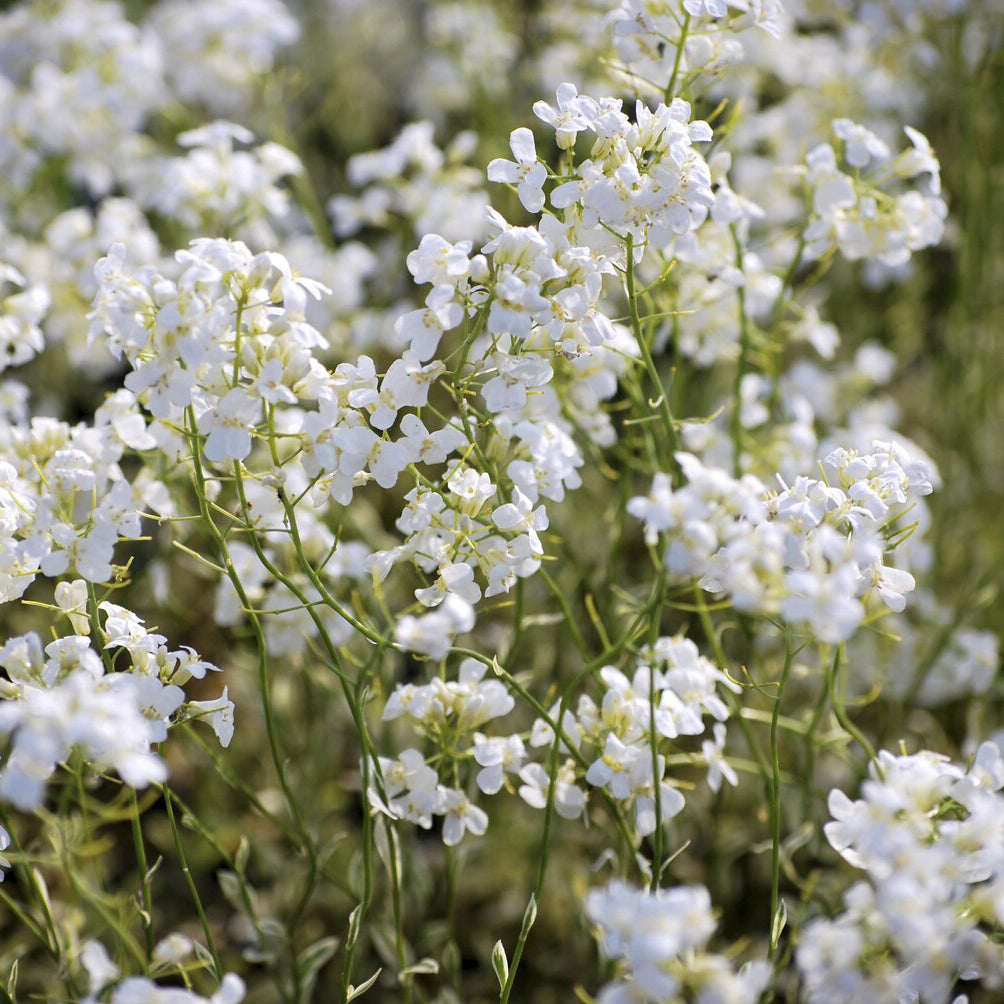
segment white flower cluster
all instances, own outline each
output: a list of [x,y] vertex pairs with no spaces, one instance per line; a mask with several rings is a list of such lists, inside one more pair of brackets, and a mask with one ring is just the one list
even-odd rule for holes
[[[256,437],[271,435],[269,421],[282,421],[284,434],[299,445],[295,461],[273,460],[275,473],[296,493],[309,488],[312,501],[321,508],[331,500],[346,505],[355,487],[374,479],[385,490],[393,487],[404,468],[438,452],[445,459],[444,446],[431,439],[421,421],[403,422],[399,440],[382,437],[402,408],[424,406],[433,380],[444,370],[441,362],[424,365],[410,352],[394,363],[381,381],[369,356],[328,371],[313,355],[327,343],[304,318],[306,297],[324,291],[317,283],[295,276],[283,256],[270,252],[254,255],[240,242],[204,239],[177,255],[183,270],[176,283],[148,268],[130,272],[118,247],[96,267],[99,280],[92,333],[133,366],[125,382],[156,420],[151,427],[162,450],[184,454],[174,429],[185,428],[204,437],[205,458],[216,465],[249,458]],[[452,437],[445,451],[460,444]]]
[[[543,549],[539,534],[548,524],[543,505],[534,509],[528,497],[515,487],[513,501],[487,510],[486,505],[498,492],[488,476],[458,464],[448,479],[444,493],[418,487],[407,494],[408,504],[396,525],[406,536],[405,542],[390,552],[377,552],[370,562],[380,576],[395,562],[408,558],[435,578],[430,586],[415,591],[415,596],[424,607],[438,607],[446,598],[454,601],[455,614],[443,609],[446,618],[466,621],[456,600],[472,606],[482,598],[482,590],[475,580],[475,569],[480,570],[487,583],[484,595],[490,597],[509,590],[518,577],[530,576],[539,566]],[[428,615],[421,619],[405,618],[398,624],[398,640],[413,650],[422,651],[426,647],[405,641],[412,631],[422,631],[435,644],[437,622]],[[473,619],[462,630],[471,630]]]
[[604,957],[619,962],[624,974],[601,989],[597,1004],[676,1004],[687,1000],[700,1004],[756,1004],[771,978],[768,962],[750,962],[737,971],[727,955],[708,951],[708,943],[716,927],[710,897],[704,886],[679,886],[652,892],[635,888],[624,881],[614,881],[604,888],[588,892],[584,912],[594,926]]
[[977,981],[994,995],[1004,987],[1004,952],[996,935],[1004,921],[1004,763],[996,744],[983,743],[968,771],[931,752],[897,756],[882,750],[856,802],[834,789],[828,802],[834,820],[824,827],[829,842],[851,865],[866,872],[868,880],[854,885],[844,896],[845,911],[833,919],[818,918],[804,926],[796,956],[809,1001],[839,1004],[868,1000],[918,1000],[938,1004],[955,999],[957,981]]
[[[382,720],[404,719],[457,763],[472,755],[479,768],[474,782],[485,795],[514,790],[532,808],[545,809],[552,783],[546,765],[530,760],[528,749],[550,749],[556,741],[568,756],[559,765],[554,781],[554,810],[566,820],[584,815],[588,797],[580,782],[605,790],[612,798],[634,807],[636,832],[645,837],[684,809],[684,796],[665,778],[666,756],[657,750],[663,741],[704,734],[706,714],[715,719],[714,740],[704,740],[700,754],[692,754],[689,760],[708,769],[708,784],[717,792],[723,778],[735,785],[737,777],[723,755],[728,710],[716,691],[719,685],[739,689],[687,639],[663,637],[644,650],[631,680],[612,665],[598,671],[604,692],[599,706],[589,695],[580,695],[575,712],[566,709],[560,720],[560,739],[547,719],[536,719],[528,737],[518,734],[490,738],[477,730],[487,721],[510,713],[515,702],[499,680],[484,680],[486,666],[471,658],[462,661],[457,683],[435,679],[427,685],[399,684],[386,703]],[[481,836],[488,822],[483,811],[442,784],[419,750],[407,749],[395,760],[379,759],[387,801],[378,796],[379,784],[372,782],[371,799],[379,808],[428,828],[434,815],[451,814],[444,825],[444,839],[449,845],[460,839],[465,828]],[[550,722],[556,721],[562,708],[560,700],[550,709]]]
[[[224,975],[216,992],[207,998],[189,989],[159,984],[147,977],[123,977],[119,968],[111,959],[104,945],[96,941],[87,941],[81,950],[80,962],[88,977],[89,991],[80,1004],[97,1004],[100,1000],[112,1004],[238,1004],[245,999],[246,989],[243,980],[232,972]],[[193,949],[193,943],[185,935],[175,934],[164,939],[155,946],[152,956],[153,965],[168,972]]]
[[[565,83],[558,88],[555,107],[540,101],[533,108],[538,117],[554,128],[559,148],[572,148],[579,132],[592,133],[595,137],[587,159],[576,165],[574,176],[556,186],[549,201],[587,234],[602,223],[623,237],[630,236],[636,244],[665,250],[677,236],[688,233],[702,222],[714,200],[708,165],[692,143],[710,141],[713,133],[706,122],[691,119],[691,106],[681,99],[649,109],[642,101],[636,102],[634,122],[622,110],[622,101],[610,98],[597,100],[578,94],[573,84]],[[517,130],[513,140],[520,132],[521,166],[510,165],[497,180],[508,180],[521,170],[527,172],[518,189],[526,208],[543,206],[543,197],[536,194],[545,177],[534,168],[535,154],[528,130]]]
[[268,142],[249,149],[235,149],[236,144],[249,146],[255,142],[254,134],[244,127],[228,121],[219,120],[178,135],[177,143],[189,152],[179,157],[151,157],[138,163],[134,169],[127,168],[128,186],[138,205],[198,233],[221,233],[246,234],[258,244],[274,244],[278,238],[267,221],[285,217],[289,208],[289,194],[278,184],[281,179],[302,173],[302,165],[296,155],[278,143]]
[[[940,242],[948,209],[940,194],[940,166],[927,139],[914,128],[904,127],[913,147],[893,159],[887,145],[869,129],[843,118],[832,123],[844,160],[853,173],[841,171],[833,146],[823,143],[807,153],[805,177],[812,191],[814,217],[804,233],[808,257],[819,257],[836,247],[848,260],[873,259],[891,267],[905,264],[913,252]],[[929,175],[928,192],[912,189],[898,194],[887,190],[889,179],[911,179],[923,174]]]
[[[0,372],[10,366],[22,365],[42,351],[44,343],[40,322],[50,305],[50,297],[47,289],[41,285],[29,285],[23,275],[13,266],[0,263]],[[4,287],[13,287],[13,292],[6,292]]]
[[[630,680],[612,665],[598,672],[605,691],[599,708],[586,696],[580,697],[575,716],[568,715],[562,729],[574,739],[593,748],[596,754],[584,777],[592,786],[604,788],[616,799],[634,804],[637,832],[644,837],[654,832],[658,824],[655,784],[659,783],[659,809],[663,823],[679,813],[685,805],[684,796],[664,778],[665,755],[652,753],[664,739],[676,740],[683,736],[696,736],[705,733],[704,715],[709,715],[719,724],[728,718],[728,710],[716,691],[719,684],[738,691],[738,687],[701,654],[690,639],[662,637],[641,653],[639,664]],[[708,782],[716,791],[724,775],[735,785],[736,777],[721,755],[726,735],[723,728],[715,730],[715,743],[705,742],[701,753],[709,769]],[[547,730],[546,722],[538,721],[536,731]]]
[[727,178],[733,161],[728,152],[718,150],[708,163],[714,195],[709,218],[697,229],[677,239],[673,252],[679,266],[675,309],[672,318],[665,322],[655,344],[662,346],[671,334],[680,353],[701,367],[735,361],[740,352],[740,330],[736,323],[742,296],[742,311],[750,323],[764,324],[770,321],[782,291],[782,281],[750,246],[752,227],[767,216],[759,206],[733,191]]
[[0,115],[5,139],[0,147],[0,174],[12,190],[3,194],[13,198],[18,187],[27,185],[48,156],[68,157],[70,176],[99,196],[107,193],[115,183],[115,151],[123,151],[150,113],[166,104],[169,98],[163,79],[163,53],[154,36],[127,20],[119,3],[92,0],[66,0],[40,8],[31,4],[19,5],[0,16]]
[[[167,779],[166,767],[150,747],[164,741],[173,718],[186,700],[181,686],[193,677],[201,679],[212,667],[189,648],[168,650],[164,636],[146,631],[141,620],[125,608],[105,602],[104,644],[99,653],[86,633],[66,635],[44,646],[35,633],[11,638],[0,651],[0,665],[7,673],[0,687],[0,734],[13,736],[10,751],[0,770],[0,797],[24,811],[41,807],[46,785],[56,766],[76,748],[96,771],[115,769],[126,783],[137,789]],[[187,703],[186,717],[205,717],[225,747],[233,735],[233,704],[224,693],[217,701]],[[79,580],[57,586],[56,604],[76,626],[86,627],[87,583]],[[128,654],[129,666],[118,666],[118,651]]]
[[120,4],[106,0],[61,0],[47,5],[20,4],[0,17],[0,119],[5,137],[0,145],[0,170],[4,198],[15,199],[49,157],[66,157],[71,177],[96,195],[106,195],[121,178],[121,169],[144,157],[149,148],[141,134],[150,116],[176,100],[201,102],[217,113],[233,113],[246,107],[252,82],[269,70],[277,50],[297,39],[298,25],[279,0],[224,0],[211,4],[182,0],[157,4],[143,25],[128,21]]
[[[457,743],[474,739],[474,754],[480,764],[484,760],[485,737],[474,731],[490,720],[509,714],[516,703],[500,680],[484,680],[486,667],[472,658],[461,662],[457,682],[435,679],[428,685],[399,684],[386,703],[382,717],[385,722],[405,717],[415,730],[451,750],[454,756],[462,756]],[[435,768],[427,765],[421,752],[412,748],[403,751],[396,760],[379,757],[380,780],[371,775],[370,800],[374,805],[395,818],[406,819],[426,829],[431,828],[433,816],[444,816],[442,839],[447,846],[456,845],[467,831],[479,837],[487,831],[488,818],[484,810],[474,804],[463,790],[443,785]],[[500,757],[492,766],[497,767],[503,762]],[[381,782],[387,801],[380,794]],[[481,772],[479,786],[484,786]],[[499,776],[496,792],[502,783]]]
[[670,571],[698,579],[703,589],[728,595],[738,610],[782,616],[792,624],[806,624],[819,640],[830,643],[848,640],[865,618],[868,598],[875,594],[891,611],[901,611],[916,582],[910,572],[885,563],[886,553],[909,528],[900,524],[917,498],[931,493],[933,473],[925,462],[915,460],[897,443],[874,441],[868,454],[838,448],[823,460],[824,480],[800,477],[789,487],[781,480],[782,492],[769,494],[751,475],[737,481],[719,469],[707,467],[691,454],[676,455],[687,483],[675,491],[667,474],[656,475],[650,495],[631,499],[628,511],[645,523],[647,540],[654,544],[661,532],[669,535],[664,559]]
[[654,89],[653,81],[667,81],[679,74],[713,74],[742,60],[744,48],[739,36],[749,28],[756,27],[776,37],[780,35],[783,10],[780,0],[622,0],[613,17],[613,36],[618,54],[625,64],[624,73],[633,85]]
[[444,151],[434,144],[434,124],[428,120],[408,124],[388,147],[350,157],[347,166],[347,177],[353,187],[361,190],[358,195],[336,195],[327,205],[338,237],[352,236],[364,227],[387,228],[392,220],[404,219],[418,238],[431,233],[442,233],[451,241],[483,233],[487,196],[480,187],[483,176],[476,170],[464,163],[474,150],[476,139],[473,133],[459,133]]
[[59,213],[45,228],[42,240],[11,246],[17,252],[17,266],[32,278],[32,284],[47,291],[51,302],[45,315],[44,328],[48,349],[58,344],[64,348],[74,369],[89,376],[102,377],[117,367],[112,357],[88,344],[86,317],[97,289],[93,265],[115,242],[124,244],[130,261],[139,264],[153,264],[160,256],[160,244],[140,206],[131,198],[104,198],[93,208],[78,207]]
[[208,5],[195,0],[162,0],[152,9],[148,24],[164,51],[164,72],[170,90],[183,102],[203,105],[213,113],[229,115],[246,109],[256,92],[259,79],[271,70],[279,50],[294,43],[300,35],[300,25],[281,0],[216,0]]
[[21,597],[39,572],[53,578],[73,569],[90,583],[111,580],[116,542],[137,536],[140,529],[139,505],[145,489],[141,479],[131,486],[118,464],[127,448],[147,449],[154,444],[129,392],[120,390],[99,409],[93,426],[83,423],[73,426],[52,419],[36,418],[29,423],[0,423],[0,503],[0,523],[5,531],[0,547],[0,603]]
[[1000,638],[993,632],[961,627],[952,633],[925,673],[916,698],[919,704],[930,707],[966,696],[986,694],[995,682],[1000,661]]

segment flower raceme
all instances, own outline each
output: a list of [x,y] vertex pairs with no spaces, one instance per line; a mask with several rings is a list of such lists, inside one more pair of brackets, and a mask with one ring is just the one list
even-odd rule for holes
[[751,475],[738,480],[702,464],[693,454],[677,454],[687,484],[674,491],[666,475],[657,474],[650,495],[634,497],[627,510],[645,523],[648,540],[653,543],[666,533],[665,563],[670,572],[696,578],[703,589],[729,595],[737,609],[781,616],[790,623],[807,625],[814,636],[829,644],[849,640],[866,616],[865,602],[874,595],[892,611],[902,611],[916,580],[907,570],[886,564],[886,554],[904,528],[900,522],[915,501],[931,492],[934,474],[923,460],[914,460],[898,444],[875,441],[869,454],[839,448],[824,458],[823,469],[833,483],[799,476],[790,487],[779,477],[782,492],[770,492]]

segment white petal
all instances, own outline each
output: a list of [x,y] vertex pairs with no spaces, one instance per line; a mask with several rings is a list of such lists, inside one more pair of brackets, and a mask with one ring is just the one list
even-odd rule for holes
[[510,147],[519,164],[531,164],[536,162],[535,140],[532,133],[528,128],[522,127],[512,131],[510,138]]

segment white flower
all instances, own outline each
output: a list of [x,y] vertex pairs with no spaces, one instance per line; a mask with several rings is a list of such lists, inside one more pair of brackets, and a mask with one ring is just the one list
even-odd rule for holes
[[218,404],[200,418],[200,431],[207,436],[204,452],[207,459],[215,463],[224,463],[231,460],[245,460],[251,451],[251,434],[253,425],[260,419],[261,401],[240,386],[230,389]]
[[517,190],[521,203],[528,212],[536,214],[543,210],[544,203],[543,184],[547,177],[547,168],[537,160],[533,134],[529,129],[522,127],[514,130],[510,137],[510,147],[516,159],[516,163],[498,158],[493,160],[488,164],[487,174],[490,181],[517,185]]
[[434,357],[443,333],[457,327],[464,319],[464,308],[453,299],[455,293],[450,286],[441,285],[433,288],[426,298],[426,308],[407,312],[396,320],[395,332],[407,342],[418,361],[425,362]]
[[495,794],[503,787],[505,773],[519,773],[526,755],[524,745],[519,735],[495,738],[487,738],[480,734],[475,734],[474,758],[483,768],[478,774],[476,779],[478,787],[486,794]]
[[234,704],[228,697],[228,689],[226,686],[221,696],[213,701],[188,701],[188,707],[195,717],[202,718],[208,721],[223,748],[227,748],[232,740],[234,732]]
[[399,620],[395,628],[395,640],[402,648],[426,655],[436,660],[444,659],[449,651],[454,636],[472,629],[475,621],[473,607],[458,596],[447,594],[438,609],[420,617],[406,615]]
[[471,241],[463,241],[452,244],[437,234],[424,234],[417,249],[409,253],[406,260],[407,266],[417,284],[430,283],[437,287],[444,287],[450,290],[451,297],[455,286],[470,273],[469,255],[472,247]]
[[724,748],[726,736],[725,726],[717,722],[714,727],[714,741],[706,740],[702,741],[702,752],[708,767],[707,782],[712,791],[718,792],[723,778],[733,786],[738,785],[738,778],[734,770],[724,757]]
[[574,145],[577,134],[590,128],[590,122],[584,110],[595,111],[595,103],[592,99],[579,97],[575,85],[567,82],[558,85],[556,92],[557,108],[541,100],[533,105],[534,115],[555,129],[557,145],[562,149],[569,149]]
[[179,932],[173,932],[159,941],[154,949],[152,960],[158,964],[176,964],[181,962],[192,954],[194,950],[194,943],[190,937]]
[[854,168],[865,168],[871,160],[884,161],[891,155],[888,146],[872,132],[865,127],[857,124],[850,120],[841,118],[833,121],[832,126],[836,135],[844,141],[844,155],[848,163]]
[[457,596],[473,606],[481,599],[481,589],[474,580],[474,570],[469,564],[458,562],[441,567],[433,585],[426,588],[415,590],[415,596],[426,607],[436,607],[449,594]]
[[[574,782],[574,763],[569,760],[559,769],[555,782],[555,811],[565,819],[575,819],[582,816],[586,805],[586,795]],[[550,783],[549,774],[540,763],[529,763],[519,771],[519,777],[523,783],[518,790],[520,797],[533,808],[542,809],[546,808]]]
[[442,788],[443,803],[440,811],[445,813],[442,835],[444,844],[451,847],[459,843],[466,831],[476,836],[481,836],[487,831],[488,817],[484,811],[472,803],[462,791],[456,789]]

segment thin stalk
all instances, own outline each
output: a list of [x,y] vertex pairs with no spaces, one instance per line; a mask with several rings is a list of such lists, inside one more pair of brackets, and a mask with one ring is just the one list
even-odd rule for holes
[[311,844],[301,812],[286,773],[284,760],[279,744],[278,732],[271,700],[270,677],[266,643],[262,626],[231,559],[226,541],[212,517],[207,504],[206,481],[200,457],[200,441],[193,408],[186,408],[187,432],[197,486],[199,503],[204,525],[217,546],[222,564],[251,622],[258,652],[258,674],[262,705],[270,753],[286,803],[302,841],[302,849],[307,851]]
[[[508,672],[489,660],[485,660],[551,727],[554,735],[549,764],[549,783],[537,876],[532,903],[528,905],[505,983],[500,994],[500,1004],[506,1004],[509,1000],[538,904],[542,898],[548,865],[555,812],[556,783],[562,742],[582,769],[587,769],[587,762],[578,749],[572,745],[562,727],[565,712],[573,695],[583,681],[606,663],[608,655],[605,651],[598,659],[594,659],[570,681],[563,692],[556,720],[552,721],[546,711]],[[651,617],[658,626],[658,618],[654,612],[661,602],[665,584],[664,575],[660,574],[651,599],[622,637],[614,644],[619,650],[634,633],[639,623]],[[600,789],[608,804],[626,846],[633,849],[634,843],[619,805],[605,790]],[[661,819],[657,806],[657,820]]]
[[[739,354],[736,366],[733,389],[733,408],[730,419],[731,435],[733,446],[733,474],[738,478],[742,472],[742,454],[744,430],[741,419],[741,385],[748,369],[750,342],[749,320],[746,308],[744,285],[740,285],[737,289],[739,336]],[[734,224],[731,228],[735,250],[735,264],[741,275],[743,271],[743,249]]]
[[[373,886],[372,871],[372,819],[366,802],[370,779],[370,764],[376,762],[362,710],[366,672],[361,672],[353,686],[342,665],[338,650],[316,608],[299,585],[278,569],[265,553],[250,523],[242,471],[239,464],[235,464],[235,481],[251,544],[260,562],[273,577],[287,587],[307,611],[321,640],[326,657],[323,662],[338,678],[359,736],[362,751],[363,793],[363,824],[364,888],[355,923],[350,933],[359,931],[371,904]],[[388,648],[393,648],[393,640],[379,634],[347,613],[331,595],[307,557],[301,540],[294,510],[285,493],[280,490],[279,496],[283,505],[297,561],[325,604],[339,614],[377,645],[370,666]],[[342,1000],[347,999],[357,938],[349,938],[346,942],[346,956],[343,969]],[[311,870],[293,916],[299,918],[310,894],[316,872],[316,857],[311,850]],[[383,783],[378,774],[378,786]]]
[[658,395],[657,403],[666,434],[666,443],[669,453],[668,462],[673,473],[678,476],[680,472],[675,456],[679,448],[679,443],[668,395],[656,368],[649,346],[643,335],[635,287],[634,264],[634,236],[629,234],[625,237],[626,253],[625,284],[629,307],[632,331],[640,349],[645,367]]
[[356,947],[358,943],[358,936],[372,900],[373,886],[373,876],[372,853],[373,849],[372,826],[372,816],[365,801],[369,790],[369,775],[371,756],[366,752],[362,758],[363,810],[362,816],[363,832],[362,850],[363,854],[363,890],[358,908],[359,913],[347,939],[341,991],[341,1001],[347,1001],[350,987]]
[[689,31],[691,20],[691,16],[688,12],[685,16],[681,31],[680,39],[677,44],[677,48],[671,75],[664,92],[664,99],[667,104],[672,100],[674,93],[680,69],[686,39]]
[[188,864],[181,837],[173,809],[173,795],[166,783],[162,788],[168,818],[174,844],[185,880],[192,897],[206,940],[206,944],[212,958],[215,978],[220,981],[223,976],[223,968],[203,905]]
[[[558,768],[560,744],[555,733],[555,740],[552,746],[549,767],[549,785],[543,831],[541,839],[542,844],[533,896],[533,906],[524,913],[523,921],[505,983],[500,994],[500,1004],[508,1004],[528,937],[535,918],[536,906],[542,898],[550,854],[552,830],[555,813],[556,779]],[[563,707],[558,721],[563,714]]]
[[[771,865],[771,910],[768,930],[772,930],[778,907],[780,875],[781,815],[781,785],[779,749],[777,739],[778,723],[784,692],[792,667],[794,656],[789,628],[785,635],[785,659],[775,699],[770,731],[770,741],[772,768],[772,797],[771,812],[772,834]],[[773,959],[776,946],[772,936],[768,946],[768,958]]]
[[[726,689],[726,703],[730,705],[730,712],[738,721],[749,749],[756,763],[768,793],[772,792],[771,773],[765,758],[754,738],[748,721],[741,713],[741,707],[737,697],[730,689]],[[694,593],[701,624],[716,661],[722,669],[727,665],[727,660],[718,638],[700,587],[695,584]]]
[[[291,914],[288,924],[294,997],[300,999],[302,982],[295,949],[295,929],[314,885],[318,869],[316,851],[285,768],[271,696],[269,661],[263,628],[233,564],[226,541],[211,515],[206,492],[206,482],[200,456],[200,440],[193,407],[186,408],[186,433],[189,443],[196,480],[199,505],[204,524],[217,546],[221,562],[251,622],[258,655],[258,681],[269,749],[286,805],[297,831],[300,848],[306,855],[308,869],[303,889]],[[234,468],[238,486],[242,489],[240,461],[234,461]],[[244,501],[245,518],[248,509]],[[251,540],[257,539],[252,531]]]
[[[0,803],[0,823],[8,833],[13,851],[12,862],[20,887],[30,892],[37,903],[44,921],[44,929],[45,937],[39,936],[48,953],[59,965],[68,989],[76,996],[77,990],[75,982],[69,974],[69,968],[64,958],[57,928],[51,910],[47,894],[41,887],[40,881],[35,869],[24,863],[28,858],[5,810]],[[37,925],[31,924],[31,929],[41,930]]]
[[827,689],[830,701],[837,719],[842,728],[859,744],[869,758],[880,769],[874,748],[858,727],[853,724],[847,715],[844,704],[844,696],[838,684],[838,677],[840,664],[841,648],[838,644],[834,649],[833,659],[827,678]]
[[[390,820],[386,826],[391,866],[391,895],[395,932],[395,948],[397,956],[399,971],[404,970],[408,964],[404,933],[404,923],[401,878],[401,846],[396,827]],[[413,998],[412,981],[408,980],[403,987],[404,998],[402,1004],[410,1004]]]
[[[655,723],[655,668],[649,667],[649,736],[652,765],[652,779],[655,808],[655,830],[653,834],[653,851],[651,891],[655,892],[659,887],[661,879],[664,837],[662,819],[661,784],[658,749],[659,741]],[[666,577],[665,568],[660,568],[653,591],[656,608],[651,616],[649,641],[653,646],[658,639],[661,623],[661,604],[665,593]]]
[[143,921],[148,966],[152,958],[155,942],[153,924],[153,906],[149,872],[140,817],[139,805],[135,789],[131,789],[131,824],[138,866],[140,870],[140,883],[144,914]]
[[780,379],[783,354],[783,345],[778,337],[781,321],[783,317],[786,294],[792,284],[805,247],[804,233],[799,236],[795,253],[782,279],[782,284],[774,303],[771,314],[770,331],[772,342],[772,383],[770,391],[769,404],[771,415],[777,415],[781,404],[780,387]]

